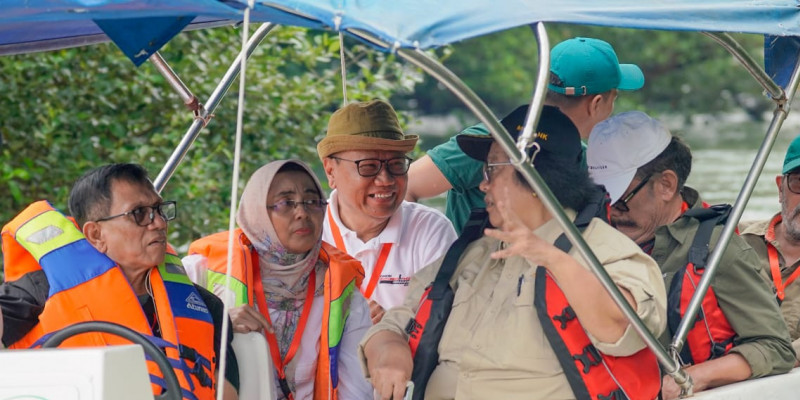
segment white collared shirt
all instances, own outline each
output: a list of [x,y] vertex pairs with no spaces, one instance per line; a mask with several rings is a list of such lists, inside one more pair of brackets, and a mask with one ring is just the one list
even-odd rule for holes
[[[338,211],[338,194],[335,189],[331,194],[329,201],[334,223],[339,227],[346,249],[341,249],[362,263],[365,273],[365,277],[361,287],[362,292],[366,289],[372,276],[375,265],[384,244],[389,242],[393,244],[377,285],[371,297],[386,310],[403,303],[411,276],[421,269],[444,255],[457,236],[451,222],[438,210],[420,204],[404,201],[392,216],[387,225],[379,235],[366,242],[361,241],[355,232],[347,228],[341,221]],[[335,246],[334,240],[327,216],[324,223],[322,239]]]

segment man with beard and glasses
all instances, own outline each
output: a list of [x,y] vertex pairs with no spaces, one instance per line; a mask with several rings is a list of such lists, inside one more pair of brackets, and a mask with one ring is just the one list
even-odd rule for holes
[[[668,292],[668,331],[660,336],[661,343],[668,345],[703,274],[708,252],[712,251],[723,227],[727,208],[720,206],[710,207],[701,200],[696,190],[684,185],[691,169],[691,151],[685,143],[672,135],[661,123],[640,112],[626,112],[613,117],[597,125],[589,138],[587,157],[589,172],[596,183],[604,185],[609,193],[612,206],[609,215],[611,224],[641,246],[660,266]],[[760,264],[755,251],[738,235],[734,235],[725,249],[718,269],[704,298],[700,316],[688,334],[680,356],[694,382],[694,391],[699,391],[747,379],[788,372],[794,364],[794,354],[787,329],[767,282],[760,275]],[[678,397],[679,388],[671,377],[665,376],[663,380],[663,399]]]
[[800,284],[794,282],[800,273],[800,199],[800,135],[792,141],[786,153],[781,174],[775,178],[778,190],[778,197],[781,204],[781,211],[769,219],[748,224],[741,224],[743,238],[753,247],[761,261],[762,273],[772,285],[783,316],[789,330],[795,352],[800,354]]

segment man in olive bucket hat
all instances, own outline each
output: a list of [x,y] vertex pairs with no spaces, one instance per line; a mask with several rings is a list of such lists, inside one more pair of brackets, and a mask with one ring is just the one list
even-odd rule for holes
[[404,201],[408,182],[408,170],[411,160],[406,154],[414,148],[419,136],[404,134],[392,105],[380,100],[366,102],[350,103],[332,114],[326,136],[316,145],[329,185],[332,189],[323,231],[323,240],[356,258],[363,264],[366,276],[360,289],[369,302],[373,323],[380,321],[386,309],[402,304],[411,277],[419,270],[442,256],[456,237],[455,229],[441,212],[423,205]]

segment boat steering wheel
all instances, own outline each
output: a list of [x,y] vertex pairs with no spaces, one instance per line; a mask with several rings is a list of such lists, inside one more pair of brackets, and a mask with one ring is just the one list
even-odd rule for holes
[[166,391],[160,395],[155,396],[155,400],[182,400],[182,392],[178,379],[165,354],[155,345],[138,332],[124,326],[114,323],[102,321],[89,321],[73,324],[54,333],[42,344],[41,348],[56,348],[65,340],[76,335],[89,332],[98,332],[116,335],[130,341],[143,347],[145,353],[156,363],[161,371],[166,383]]

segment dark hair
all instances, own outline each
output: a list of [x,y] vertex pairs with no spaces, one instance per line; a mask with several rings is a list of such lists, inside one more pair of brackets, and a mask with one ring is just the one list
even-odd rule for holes
[[154,189],[146,171],[141,165],[129,163],[116,163],[95,168],[87,172],[76,181],[72,188],[69,198],[69,209],[71,214],[76,220],[81,229],[85,222],[103,217],[110,211],[111,203],[111,186],[114,181],[124,181]]
[[638,168],[635,176],[641,180],[648,176],[668,170],[672,170],[676,173],[678,180],[678,191],[682,190],[691,171],[692,161],[692,156],[691,151],[687,144],[678,137],[673,136],[669,144],[661,153],[648,163]]
[[[540,153],[534,160],[535,168],[561,205],[572,210],[579,211],[585,208],[591,197],[592,193],[598,189],[591,179],[586,168],[560,157],[553,157],[546,153]],[[519,171],[515,171],[516,181],[521,185],[530,188],[527,182]]]
[[[568,95],[556,92],[549,89],[546,92],[546,103],[564,109],[569,109],[576,106],[587,97],[592,97],[598,95],[598,94],[579,95]],[[549,72],[549,84],[559,87],[565,87],[563,82],[555,73]],[[599,94],[605,98],[610,95],[611,91],[610,90]]]

